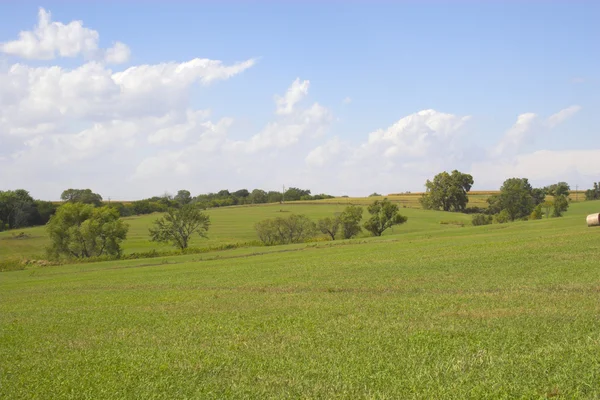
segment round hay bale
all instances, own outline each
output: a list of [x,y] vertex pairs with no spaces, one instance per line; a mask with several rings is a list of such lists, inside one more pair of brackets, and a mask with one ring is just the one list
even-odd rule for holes
[[592,214],[587,216],[587,223],[588,227],[600,226],[600,214]]

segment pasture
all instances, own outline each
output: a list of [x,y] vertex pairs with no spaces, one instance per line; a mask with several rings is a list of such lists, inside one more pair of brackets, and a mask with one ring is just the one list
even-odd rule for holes
[[[207,247],[231,244],[251,244],[258,240],[254,227],[255,223],[265,219],[289,215],[290,213],[305,214],[315,221],[326,216],[331,216],[342,211],[346,205],[315,202],[308,204],[300,202],[281,204],[271,204],[218,208],[208,209],[207,213],[211,219],[211,226],[208,232],[208,239],[195,236],[191,242],[190,247]],[[0,257],[43,257],[45,247],[49,242],[44,227],[34,227],[11,232],[0,232]],[[457,221],[470,224],[470,216],[461,214],[427,211],[421,209],[401,208],[400,212],[409,218],[407,223],[385,233],[387,235],[402,232],[406,233],[420,231],[452,229],[456,226],[439,224],[443,221]],[[141,216],[123,218],[130,225],[128,237],[123,246],[125,253],[141,252],[155,249],[159,251],[172,249],[169,245],[155,243],[149,241],[148,229],[161,214],[153,214]],[[29,237],[25,239],[14,239],[11,234],[24,232]],[[363,217],[365,220],[368,213],[365,208]],[[362,236],[368,236],[365,231]]]
[[[13,399],[51,398],[55,399],[292,398],[401,399],[536,398],[592,399],[600,397],[600,230],[585,227],[585,214],[600,211],[600,202],[574,203],[564,218],[464,228],[440,224],[440,219],[456,220],[462,215],[407,209],[408,223],[383,237],[271,247],[250,247],[196,255],[38,268],[0,274],[0,398]],[[252,240],[248,225],[278,210],[265,206],[211,210],[213,240]],[[333,206],[310,206],[311,218],[334,211]],[[144,230],[151,216],[132,220],[132,233]],[[128,251],[146,245],[133,234],[127,245]],[[233,226],[217,228],[227,213]]]

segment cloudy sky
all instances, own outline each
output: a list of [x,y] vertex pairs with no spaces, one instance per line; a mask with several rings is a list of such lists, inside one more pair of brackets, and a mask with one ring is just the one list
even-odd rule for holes
[[600,179],[600,23],[600,5],[593,1],[486,1],[440,1],[416,2],[267,1],[183,2],[94,2],[0,3],[0,190],[27,188],[35,198],[57,199],[64,188],[89,188],[113,199],[135,199],[185,189],[195,194],[223,189],[256,188],[275,190],[285,184],[338,195],[366,195],[374,191],[385,193],[423,190],[424,181],[441,171],[456,169],[475,175],[475,189],[497,189],[504,179],[515,176],[528,177],[536,186],[563,180],[584,189]]

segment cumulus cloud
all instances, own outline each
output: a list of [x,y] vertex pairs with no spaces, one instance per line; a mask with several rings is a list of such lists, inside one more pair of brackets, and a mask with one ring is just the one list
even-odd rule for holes
[[18,39],[0,44],[0,51],[6,54],[34,60],[49,60],[57,57],[76,57],[81,55],[87,59],[104,60],[110,63],[123,63],[129,59],[130,51],[126,45],[117,41],[112,48],[104,49],[99,48],[99,35],[97,31],[84,27],[82,21],[72,21],[67,24],[52,21],[50,12],[40,7],[38,14],[38,23],[32,31],[21,31]]
[[305,80],[301,82],[299,78],[297,78],[288,89],[283,97],[277,96],[275,97],[277,106],[276,110],[277,114],[291,114],[294,110],[294,106],[299,102],[307,95],[310,84],[309,80]]

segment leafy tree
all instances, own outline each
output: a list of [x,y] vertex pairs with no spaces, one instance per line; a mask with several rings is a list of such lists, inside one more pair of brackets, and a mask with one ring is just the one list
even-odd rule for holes
[[349,239],[357,235],[362,231],[362,227],[360,225],[364,211],[362,207],[353,205],[350,205],[345,208],[340,215],[341,228],[343,239]]
[[93,205],[76,202],[63,204],[50,219],[47,225],[47,229],[52,243],[47,249],[50,256],[56,258],[63,256],[70,258],[84,258],[106,255],[117,257],[121,255],[121,243],[126,237],[129,226],[119,219],[119,214],[114,208],[106,207],[95,208]]
[[187,190],[179,190],[175,196],[174,195],[174,200],[181,206],[191,203],[192,199],[191,193]]
[[593,189],[591,189],[587,190],[585,194],[586,200],[599,200],[600,198],[600,182],[597,182],[593,183]]
[[310,196],[311,192],[310,190],[305,190],[294,187],[289,187],[285,192],[284,197],[284,201],[293,201],[300,200],[304,196]]
[[0,218],[9,229],[15,229],[24,227],[29,225],[35,211],[34,199],[30,196],[29,192],[23,189],[18,189],[13,191],[0,191]]
[[424,208],[448,211],[464,211],[468,202],[468,194],[474,182],[473,177],[468,174],[464,174],[454,169],[451,174],[443,172],[435,176],[433,181],[426,180],[426,192],[422,197],[421,202]]
[[374,192],[367,197],[381,197],[382,195],[376,192]]
[[258,189],[254,189],[249,196],[250,198],[251,203],[256,204],[268,203],[268,195],[264,190]]
[[226,198],[231,197],[231,193],[228,190],[224,189],[225,190],[221,190],[217,193],[217,197],[220,198]]
[[341,220],[339,216],[332,217],[328,217],[318,220],[318,228],[321,232],[330,236],[332,240],[335,240],[335,237],[340,228],[341,224]]
[[527,218],[532,212],[535,206],[534,200],[532,194],[533,189],[529,183],[527,178],[510,178],[505,181],[500,189],[500,193],[498,198],[501,210],[506,210],[509,220],[513,221],[517,219]]
[[186,249],[193,234],[197,233],[202,237],[207,237],[206,234],[210,225],[210,221],[209,216],[203,213],[200,208],[193,204],[187,204],[178,209],[169,208],[164,216],[154,221],[154,226],[149,229],[151,240],[157,242],[170,243],[181,250]]
[[565,182],[558,182],[557,184],[553,184],[548,186],[545,188],[548,195],[553,196],[563,196],[568,197],[570,193],[570,186]]
[[234,197],[243,198],[249,197],[250,193],[247,189],[241,189],[236,191],[233,194]]
[[496,214],[493,218],[494,223],[498,223],[500,224],[509,222],[511,219],[508,211],[507,210],[503,210],[499,212],[501,213]]
[[102,206],[102,196],[98,194],[94,193],[89,189],[68,189],[63,191],[61,195],[61,199],[66,202],[77,203],[91,204],[97,207]]
[[531,193],[534,205],[536,206],[543,203],[545,201],[547,194],[547,189],[545,188],[534,188]]
[[551,200],[545,200],[544,202],[539,205],[540,206],[544,209],[545,209],[545,212],[546,218],[549,218],[550,214],[550,210],[554,207],[554,202]]
[[543,206],[543,204],[538,204],[534,209],[532,213],[530,214],[529,219],[532,220],[537,220],[542,219],[542,218],[544,214],[542,210]]
[[282,193],[277,191],[269,191],[268,194],[268,202],[270,203],[274,203],[281,202],[283,198]]
[[561,217],[564,212],[568,210],[569,204],[568,198],[564,195],[557,195],[554,199],[553,217]]
[[255,225],[255,229],[260,240],[266,245],[270,245],[294,243],[302,242],[314,236],[316,229],[316,224],[304,215],[291,214],[287,218],[279,217],[273,219],[269,219],[259,222]]
[[372,233],[375,236],[381,236],[384,231],[392,226],[404,223],[407,221],[407,217],[400,215],[398,211],[398,206],[392,203],[387,199],[376,201],[368,207],[368,212],[372,215],[364,224],[365,229]]
[[53,202],[38,200],[34,200],[34,211],[30,219],[30,225],[45,225],[49,221],[51,217],[57,211],[57,207]]

